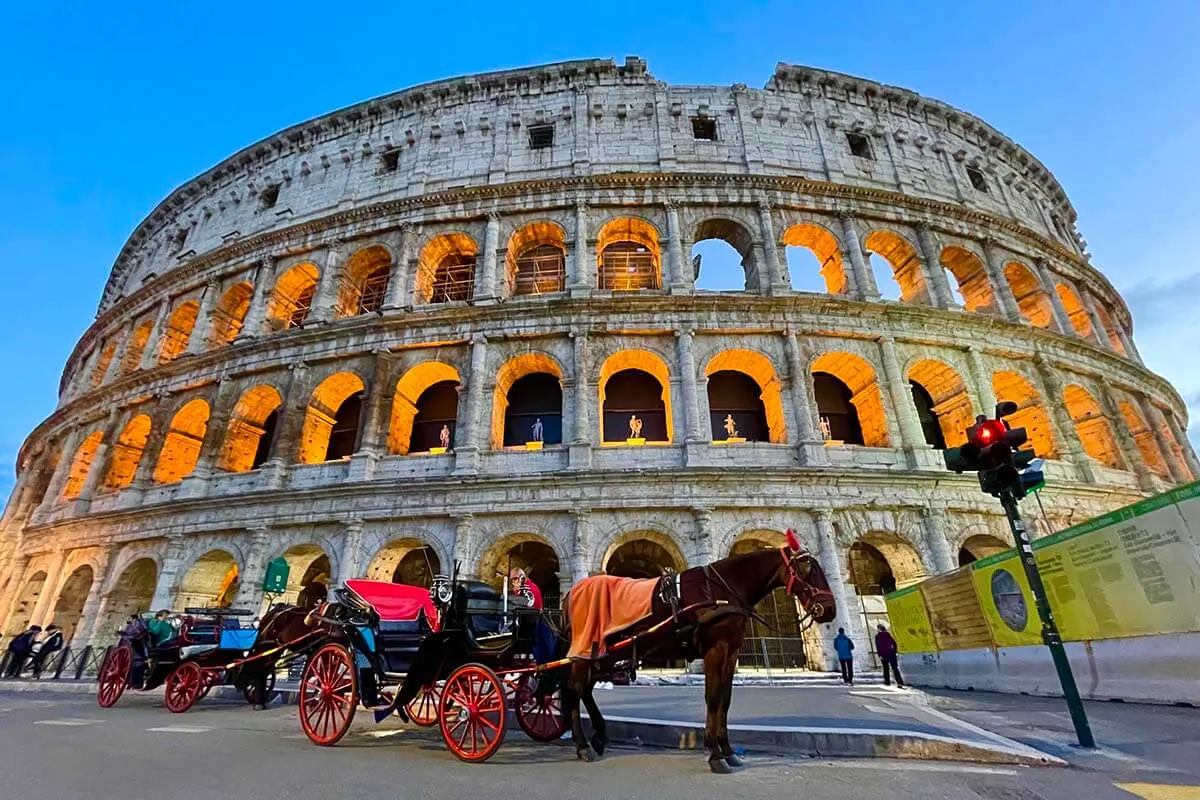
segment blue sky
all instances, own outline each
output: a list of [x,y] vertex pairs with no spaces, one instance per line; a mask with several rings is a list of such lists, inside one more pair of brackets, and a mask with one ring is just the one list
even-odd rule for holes
[[[599,4],[456,3],[451,4],[353,3],[137,3],[115,0],[105,3],[8,3],[0,14],[3,121],[0,130],[0,256],[7,291],[0,292],[0,368],[9,388],[0,395],[0,491],[6,496],[16,452],[29,430],[54,408],[61,365],[94,314],[105,277],[126,237],[169,191],[242,147],[288,125],[398,88],[453,75],[575,58],[642,56],[655,77],[677,84],[765,84],[779,61],[817,66],[904,86],[978,114],[1034,153],[1057,175],[1081,215],[1079,224],[1096,263],[1125,295],[1134,311],[1136,341],[1150,367],[1173,381],[1200,417],[1199,331],[1194,306],[1200,298],[1200,269],[1191,250],[1200,220],[1200,4],[1159,0],[1137,14],[1129,2],[879,3],[718,2]],[[1192,440],[1200,440],[1200,424],[1192,423]]]

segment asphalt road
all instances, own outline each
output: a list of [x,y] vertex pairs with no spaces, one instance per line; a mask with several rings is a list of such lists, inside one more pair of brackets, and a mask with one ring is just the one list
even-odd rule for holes
[[[652,798],[688,800],[705,797],[894,800],[899,797],[957,800],[1103,800],[1134,797],[1114,785],[1123,782],[1194,783],[1185,772],[1118,759],[1081,768],[1018,768],[890,760],[844,761],[775,758],[751,755],[747,768],[732,776],[710,776],[701,755],[646,749],[617,749],[595,764],[576,762],[568,745],[535,745],[513,731],[497,756],[484,765],[458,763],[436,736],[389,722],[378,728],[361,715],[352,732],[335,748],[315,748],[302,735],[292,706],[255,713],[243,705],[209,700],[182,716],[165,711],[159,695],[125,696],[115,709],[100,710],[90,697],[0,693],[0,798],[19,800],[226,800],[230,797],[290,800],[327,800],[332,797],[458,800],[612,798]],[[1141,788],[1141,796],[1154,800],[1172,797]]]

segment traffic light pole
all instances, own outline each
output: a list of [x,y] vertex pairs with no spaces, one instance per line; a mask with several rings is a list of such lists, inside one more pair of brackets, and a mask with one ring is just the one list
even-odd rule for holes
[[1007,488],[998,495],[1006,513],[1035,602],[1042,625],[1042,637],[1051,654],[1080,746],[1084,748],[1095,748],[1095,741],[1078,690],[1068,658],[1049,603],[1034,557],[1029,536],[1021,518],[1016,495]]

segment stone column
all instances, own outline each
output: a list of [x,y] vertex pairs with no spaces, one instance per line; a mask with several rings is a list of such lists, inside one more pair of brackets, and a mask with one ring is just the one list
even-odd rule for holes
[[922,509],[922,524],[932,562],[931,567],[938,573],[948,572],[958,567],[958,562],[951,550],[946,534],[947,528],[945,509],[930,506]]
[[692,509],[694,521],[694,527],[692,537],[692,554],[695,561],[687,566],[702,566],[712,562],[714,557],[711,529],[711,509],[703,507],[697,507]]
[[101,381],[101,385],[107,384],[121,375],[126,352],[132,345],[132,336],[134,327],[132,319],[122,327],[120,335],[121,343],[115,348],[113,356],[106,368],[105,373]]
[[789,328],[784,334],[790,381],[792,408],[795,425],[796,443],[800,443],[819,440],[814,423],[815,416],[813,403],[809,390],[808,373],[805,367],[795,331]]
[[702,441],[700,425],[695,361],[693,343],[693,332],[689,330],[676,330],[675,334],[677,338],[677,351],[681,376],[682,401],[684,405],[685,441],[694,442]]
[[488,301],[495,300],[499,295],[497,291],[497,252],[499,245],[499,233],[500,223],[499,216],[494,213],[489,213],[487,219],[481,264],[481,274],[476,286],[475,301]]
[[364,520],[353,518],[345,522],[342,546],[339,562],[340,574],[337,580],[337,584],[344,584],[345,580],[361,577],[360,561],[362,556],[363,532]]
[[60,460],[50,481],[41,505],[51,509],[59,502],[64,487],[69,477],[76,453],[83,439],[85,426],[80,424],[68,434],[61,452]]
[[35,604],[29,623],[40,625],[44,628],[53,621],[53,613],[61,587],[60,583],[66,562],[67,555],[65,550],[56,550],[53,555],[52,565],[48,571],[42,591]]
[[1190,479],[1200,478],[1200,464],[1187,436],[1187,432],[1179,423],[1174,413],[1163,416],[1178,444],[1181,456],[1186,463],[1191,473]]
[[[1176,446],[1172,439],[1179,440],[1172,427],[1168,425],[1165,416],[1161,411],[1158,406],[1144,397],[1139,397],[1145,418],[1154,432],[1157,442],[1166,462],[1172,481],[1178,485],[1189,481],[1191,477],[1187,474],[1185,459],[1181,452],[1183,445]],[[1171,436],[1166,436],[1169,431]]]
[[255,266],[252,279],[253,283],[253,291],[250,303],[242,327],[234,341],[236,343],[255,338],[261,335],[266,316],[267,306],[267,287],[273,272],[273,265],[269,259],[263,258]]
[[575,583],[589,576],[592,554],[590,549],[591,539],[591,525],[590,512],[586,510],[577,510],[571,513],[574,521],[574,545],[572,569],[572,573]]
[[770,203],[764,200],[759,203],[758,208],[760,231],[763,243],[766,279],[763,284],[769,288],[768,294],[773,294],[790,291],[792,287],[784,278],[779,258],[779,244],[774,228]]
[[276,470],[288,464],[294,463],[297,458],[299,441],[311,396],[311,392],[306,382],[307,367],[303,362],[289,365],[290,374],[281,417],[269,450],[268,466]]
[[982,241],[984,252],[986,269],[992,285],[998,311],[1006,319],[1013,321],[1019,321],[1023,319],[1011,287],[1004,273],[1004,262],[1003,255],[991,238],[986,238]]
[[689,286],[685,276],[683,263],[684,257],[682,247],[681,234],[677,208],[672,202],[665,205],[667,220],[667,259],[669,266],[669,288],[672,293],[686,293],[695,288]]
[[154,409],[151,413],[151,428],[144,448],[135,470],[134,477],[130,488],[136,492],[142,492],[151,485],[156,465],[170,427],[170,419],[164,415],[167,395],[157,395]]
[[478,469],[478,458],[483,438],[483,426],[482,411],[489,386],[488,376],[486,372],[486,338],[479,333],[471,337],[471,359],[466,396],[465,431],[460,430],[456,432],[454,445],[455,457],[455,471],[459,473],[475,473]]
[[991,374],[984,363],[982,353],[978,346],[972,345],[967,348],[968,363],[972,381],[975,387],[977,399],[976,415],[982,414],[989,417],[994,414],[997,401],[994,391],[994,386]]
[[106,547],[101,549],[97,558],[92,582],[82,610],[79,622],[72,638],[67,644],[77,651],[88,645],[92,645],[97,633],[96,628],[106,606],[104,588],[107,582],[112,553],[110,548]]
[[334,318],[336,304],[345,254],[345,243],[335,242],[328,247],[324,264],[321,270],[313,302],[304,326],[326,323]]
[[1110,351],[1114,350],[1110,341],[1107,330],[1102,321],[1096,308],[1094,298],[1086,287],[1080,286],[1080,293],[1081,301],[1091,321],[1094,337],[1099,346]]
[[458,577],[462,579],[472,579],[476,577],[477,565],[470,562],[473,553],[472,528],[473,514],[458,514],[451,517],[456,526],[455,533],[451,549],[451,563],[447,570],[453,575],[454,565],[458,563],[460,571]]
[[234,601],[235,607],[261,612],[262,598],[262,584],[264,579],[269,540],[269,529],[265,524],[248,529],[249,543],[241,575],[239,588]]
[[165,332],[166,325],[171,309],[172,302],[170,296],[161,302],[149,337],[141,356],[140,365],[141,369],[151,369],[158,364],[159,351]]
[[165,549],[154,595],[151,604],[151,610],[156,610],[172,607],[178,575],[185,553],[185,542],[182,534],[175,533],[167,535],[167,544]]
[[386,450],[386,413],[389,405],[392,363],[392,359],[388,351],[378,348],[375,352],[375,363],[366,404],[361,436],[358,451],[378,456]]
[[929,283],[933,304],[940,308],[951,309],[959,307],[949,283],[945,269],[940,262],[940,252],[930,229],[924,225],[918,225],[916,229],[918,240],[918,245]]
[[1125,418],[1107,386],[1102,386],[1098,394],[1098,400],[1104,414],[1111,422],[1113,435],[1120,450],[1127,471],[1133,473],[1141,490],[1148,493],[1155,493],[1154,481],[1149,467],[1144,461],[1132,432],[1129,428]]
[[383,307],[384,313],[393,312],[412,306],[411,263],[415,257],[416,233],[414,226],[410,223],[403,223],[400,228],[399,241],[394,262],[391,268],[387,293]]
[[850,588],[845,579],[846,569],[836,537],[832,522],[832,513],[826,509],[813,509],[812,513],[818,540],[818,561],[825,574],[837,606],[837,615],[834,622],[823,626],[822,636],[828,669],[837,669],[837,663],[831,644],[838,627],[843,627],[856,646],[856,651],[861,654],[870,653],[870,648],[863,627],[862,609],[856,591]]
[[23,553],[17,553],[9,566],[5,595],[0,595],[0,632],[6,631],[17,600],[24,585],[24,580],[29,561],[29,556]]
[[1058,376],[1056,368],[1039,352],[1033,359],[1046,391],[1043,395],[1043,404],[1049,411],[1054,426],[1058,432],[1058,440],[1064,450],[1080,470],[1081,479],[1088,482],[1095,482],[1091,461],[1084,451],[1073,422],[1066,410],[1063,397],[1063,385]]
[[596,285],[596,264],[592,256],[589,240],[587,206],[579,202],[575,208],[574,248],[572,262],[572,271],[568,288],[572,297],[585,297]]
[[585,469],[590,467],[591,451],[594,429],[590,422],[591,417],[589,411],[596,400],[588,376],[588,337],[586,331],[574,331],[570,333],[573,343],[573,368],[572,429],[569,441],[569,465],[571,469]]
[[184,354],[191,355],[199,354],[207,350],[207,344],[211,329],[211,318],[219,290],[219,285],[215,278],[205,284],[202,294],[198,314]]
[[904,378],[900,365],[894,338],[890,336],[883,336],[879,340],[885,377],[891,401],[894,407],[899,428],[901,443],[904,449],[909,450],[928,449],[908,382]]
[[841,219],[845,251],[849,258],[853,281],[856,291],[853,297],[859,300],[878,301],[881,297],[874,275],[865,257],[861,246],[853,219],[850,215],[841,215]]
[[1069,317],[1056,290],[1057,280],[1055,275],[1051,272],[1042,258],[1036,258],[1032,264],[1041,285],[1045,290],[1050,303],[1055,324],[1061,334],[1074,335],[1074,330]]
[[204,438],[196,465],[191,477],[207,479],[216,468],[216,462],[225,441],[231,416],[237,399],[231,396],[235,388],[235,381],[223,376],[219,381],[217,389],[213,396],[212,412],[206,426]]

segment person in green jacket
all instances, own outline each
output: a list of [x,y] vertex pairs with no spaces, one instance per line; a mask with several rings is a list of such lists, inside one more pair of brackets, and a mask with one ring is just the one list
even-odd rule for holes
[[168,619],[170,613],[166,610],[160,610],[150,622],[147,626],[155,649],[161,647],[176,636],[176,631]]

